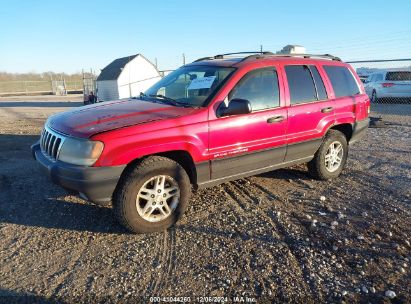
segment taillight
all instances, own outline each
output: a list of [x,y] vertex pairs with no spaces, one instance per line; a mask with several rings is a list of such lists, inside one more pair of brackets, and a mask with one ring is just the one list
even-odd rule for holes
[[382,83],[382,87],[386,88],[391,87],[395,85],[394,83]]

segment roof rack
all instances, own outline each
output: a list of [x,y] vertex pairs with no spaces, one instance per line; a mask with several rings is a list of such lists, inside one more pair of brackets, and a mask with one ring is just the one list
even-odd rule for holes
[[338,61],[343,61],[338,57],[334,56],[330,54],[275,54],[271,55],[268,56],[272,57],[294,57],[313,58],[321,58],[333,60]]
[[321,58],[338,61],[342,61],[340,58],[329,54],[275,54],[271,52],[267,51],[262,51],[264,52],[257,51],[259,52],[238,52],[222,54],[217,55],[209,57],[207,57],[199,58],[193,62],[197,62],[207,60],[223,59],[227,56],[239,55],[248,54],[252,54],[242,58],[240,62],[244,61],[251,58],[272,57],[291,57],[314,58]]
[[[228,56],[238,55],[242,55],[253,54],[250,56],[267,55],[275,55],[271,52],[267,51],[250,51],[246,52],[236,52],[220,54],[213,56],[203,57],[198,59],[192,62],[197,62],[207,60],[223,59]],[[249,56],[245,56],[244,58],[251,57]]]
[[329,54],[276,54],[270,53],[272,54],[267,54],[257,55],[259,54],[252,55],[242,58],[241,62],[251,58],[270,57],[293,57],[312,58],[321,58],[338,61],[342,61],[340,58]]

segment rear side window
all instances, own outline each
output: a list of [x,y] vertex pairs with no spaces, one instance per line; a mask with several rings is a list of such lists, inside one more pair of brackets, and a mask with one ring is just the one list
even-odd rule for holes
[[347,67],[339,66],[323,66],[330,80],[333,87],[336,98],[341,97],[348,96],[352,96],[360,93],[359,88],[352,74]]
[[309,70],[308,66],[304,65],[291,65],[285,67],[285,69],[289,87],[291,104],[296,104],[308,102],[312,101],[317,100],[317,96],[313,79]]
[[389,81],[411,81],[411,72],[403,71],[400,71],[396,72],[387,72],[386,76],[386,80]]
[[279,89],[277,73],[274,68],[265,68],[252,71],[248,73],[243,77],[229,94],[229,101],[236,98],[250,101],[253,111],[262,110],[279,106]]

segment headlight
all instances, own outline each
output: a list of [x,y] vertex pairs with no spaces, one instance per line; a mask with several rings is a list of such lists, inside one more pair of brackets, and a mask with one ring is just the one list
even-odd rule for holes
[[97,141],[92,141],[84,139],[66,138],[62,145],[58,156],[58,160],[72,164],[77,165],[90,166],[94,164],[102,153],[104,146],[103,142]]

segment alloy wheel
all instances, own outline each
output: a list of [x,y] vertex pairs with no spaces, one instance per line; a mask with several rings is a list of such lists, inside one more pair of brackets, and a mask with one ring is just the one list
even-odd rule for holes
[[160,176],[155,176],[146,181],[140,189],[137,195],[136,201],[136,205],[138,213],[144,220],[151,222],[159,222],[169,217],[176,208],[179,202],[180,194],[180,190],[177,182],[172,177],[165,175],[158,175]]
[[333,141],[329,146],[325,155],[325,165],[326,169],[330,172],[334,172],[338,170],[342,163],[343,155],[343,148],[342,144],[338,141]]

